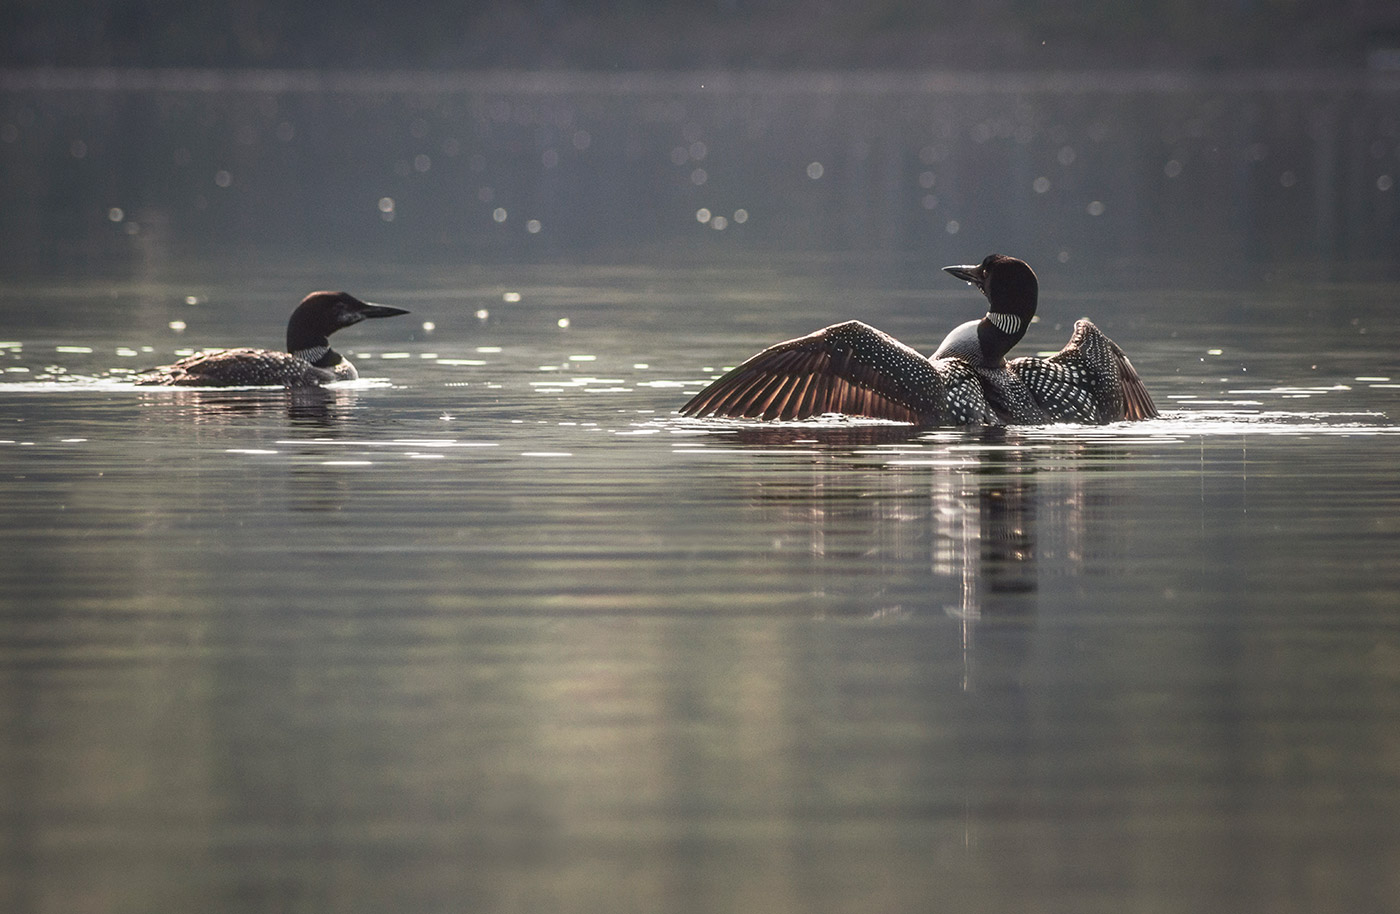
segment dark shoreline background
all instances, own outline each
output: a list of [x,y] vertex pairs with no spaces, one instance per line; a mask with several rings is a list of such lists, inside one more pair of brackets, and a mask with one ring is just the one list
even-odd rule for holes
[[937,261],[943,251],[1011,249],[1080,277],[1122,263],[1138,277],[1157,266],[1218,285],[1251,266],[1318,277],[1392,274],[1400,211],[1395,183],[1400,173],[1400,71],[1330,69],[983,72],[933,71],[412,71],[176,68],[0,68],[0,229],[8,239],[0,264],[15,273],[47,275],[101,263],[246,262],[273,250],[296,261],[632,261],[639,256],[712,262],[779,253],[877,252]]
[[1400,50],[1400,5],[1383,0],[1236,0],[1227,4],[1200,0],[1150,0],[1129,4],[1100,0],[1063,0],[1053,3],[1001,0],[948,4],[877,0],[854,4],[800,0],[714,0],[701,4],[660,4],[629,0],[508,0],[463,4],[431,0],[407,7],[357,0],[333,5],[265,0],[194,4],[164,0],[14,0],[0,8],[0,67],[257,67],[325,70],[363,69],[658,70],[731,69],[949,69],[998,70],[1168,67],[1206,70],[1245,67],[1397,67]]

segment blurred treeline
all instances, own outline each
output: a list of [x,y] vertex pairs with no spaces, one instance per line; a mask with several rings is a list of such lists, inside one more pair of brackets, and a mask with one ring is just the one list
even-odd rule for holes
[[669,4],[639,0],[425,0],[394,4],[376,0],[227,0],[215,4],[180,0],[3,0],[0,4],[0,67],[260,67],[334,69],[769,69],[900,68],[1013,70],[1107,68],[1356,67],[1394,65],[1400,43],[1400,3],[1395,0],[962,0],[711,0]]

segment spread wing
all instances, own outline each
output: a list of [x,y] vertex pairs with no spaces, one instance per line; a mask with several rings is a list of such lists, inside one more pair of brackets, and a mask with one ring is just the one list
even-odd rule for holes
[[1023,380],[1036,399],[1055,421],[1098,423],[1156,418],[1158,412],[1143,382],[1124,352],[1088,319],[1077,320],[1071,339],[1059,353],[1048,358],[1019,358],[1009,362],[1009,368]]
[[680,408],[681,415],[778,420],[798,420],[831,413],[923,424],[995,423],[974,372],[956,359],[932,361],[884,333],[859,321],[848,321],[765,349],[713,382]]

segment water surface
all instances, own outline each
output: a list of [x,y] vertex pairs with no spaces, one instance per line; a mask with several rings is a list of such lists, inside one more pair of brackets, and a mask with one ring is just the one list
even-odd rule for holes
[[[1395,328],[1394,86],[1363,81],[1056,82],[738,79],[699,89],[669,77],[567,87],[484,79],[458,84],[86,83],[0,79],[0,224],[7,238],[0,310],[0,900],[5,911],[913,911],[1373,911],[1395,909],[1400,853],[1400,489],[1395,470],[1400,334]],[[1027,257],[1042,275],[1041,312],[1021,351],[1057,350],[1084,314],[1127,349],[1164,413],[1147,424],[970,432],[833,420],[783,425],[684,421],[673,410],[712,376],[764,346],[841,319],[862,318],[925,352],[984,303],[938,269],[995,250]],[[139,390],[129,375],[203,346],[279,345],[293,303],[326,286],[413,310],[336,336],[363,380],[309,392]]]
[[[1372,288],[1267,287],[1197,303],[1185,321],[1180,293],[1135,291],[1132,306],[1048,296],[1026,346],[1054,348],[1086,309],[1132,353],[1165,415],[1142,425],[972,433],[834,421],[777,426],[680,420],[672,410],[715,371],[863,301],[861,315],[925,349],[979,303],[966,288],[915,294],[801,262],[719,272],[678,268],[483,267],[469,285],[433,271],[428,284],[364,290],[415,312],[338,335],[366,379],[342,388],[297,393],[142,390],[109,373],[164,361],[191,345],[277,341],[283,313],[266,281],[243,288],[128,290],[95,284],[27,289],[5,305],[32,309],[26,332],[0,349],[0,486],[6,511],[0,562],[6,908],[13,910],[825,910],[921,908],[934,898],[976,910],[1383,910],[1395,897],[1400,768],[1393,746],[1400,696],[1393,358],[1395,340]],[[1353,315],[1302,340],[1248,319],[1266,309],[1302,326],[1315,311]],[[95,302],[122,315],[98,327],[85,320]]]

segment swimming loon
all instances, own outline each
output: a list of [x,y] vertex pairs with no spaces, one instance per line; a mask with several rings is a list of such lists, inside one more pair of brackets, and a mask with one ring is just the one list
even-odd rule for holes
[[1066,422],[1093,424],[1153,418],[1159,414],[1147,390],[1125,353],[1087,318],[1076,321],[1071,338],[1059,353],[1047,358],[1027,357],[1005,360],[1004,355],[1023,335],[1037,308],[1038,279],[1024,260],[993,253],[977,265],[944,267],[944,271],[979,288],[989,301],[989,312],[982,320],[968,322],[954,329],[933,354],[933,358],[962,357],[977,370],[986,385],[988,396],[1000,414],[1015,424]]
[[1037,307],[1038,281],[1028,265],[1017,259],[993,254],[976,266],[944,268],[975,285],[988,296],[989,311],[983,318],[957,326],[929,358],[861,321],[848,321],[770,347],[718,378],[680,408],[682,416],[796,420],[832,412],[933,426],[1031,424],[1059,421],[1104,422],[1157,415],[1148,394],[1123,352],[1086,319],[1078,322],[1069,344],[1053,358],[1006,361],[1005,355],[1024,336]]
[[357,379],[358,374],[352,363],[330,347],[328,338],[330,334],[368,318],[381,318],[410,313],[400,308],[365,303],[346,293],[322,291],[309,294],[292,313],[287,326],[287,351],[242,348],[201,352],[137,377],[136,384],[151,386],[263,386],[310,387],[336,381]]
[[999,416],[1012,424],[1040,424],[1049,421],[1050,415],[1037,401],[1025,383],[1009,370],[1005,355],[1022,339],[1035,315],[1038,301],[1038,281],[1028,265],[1018,259],[993,254],[976,267],[944,267],[945,271],[985,288],[989,304],[988,313],[980,319],[966,322],[954,328],[934,352],[931,359],[956,358],[968,363],[982,380],[986,396]]

